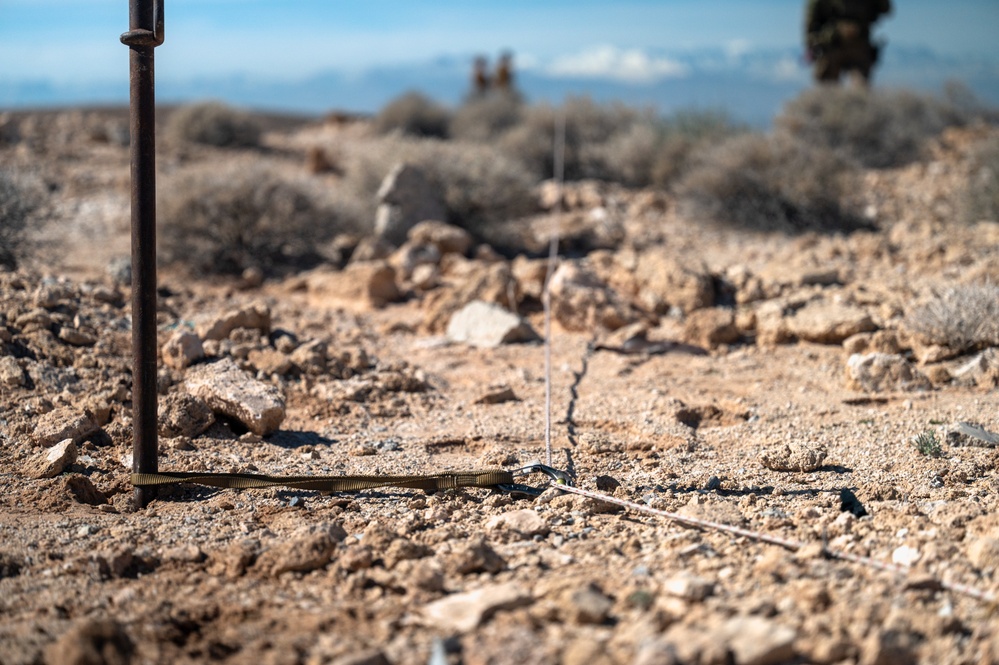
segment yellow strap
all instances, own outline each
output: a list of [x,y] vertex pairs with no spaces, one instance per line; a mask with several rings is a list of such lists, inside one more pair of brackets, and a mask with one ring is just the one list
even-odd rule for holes
[[238,489],[262,488],[280,486],[297,489],[334,492],[350,492],[387,487],[395,487],[433,491],[438,491],[463,487],[492,487],[497,485],[514,483],[513,473],[501,470],[450,472],[426,475],[332,476],[276,476],[240,473],[203,473],[181,472],[133,473],[131,479],[133,486],[145,487],[181,483],[193,483],[221,488]]

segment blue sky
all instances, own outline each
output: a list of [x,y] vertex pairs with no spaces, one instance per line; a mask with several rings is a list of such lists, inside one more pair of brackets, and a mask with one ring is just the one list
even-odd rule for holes
[[[360,72],[373,67],[428,61],[443,56],[467,57],[476,51],[493,55],[506,48],[514,50],[519,68],[558,76],[585,73],[626,80],[677,74],[677,63],[665,54],[714,47],[737,53],[748,49],[799,47],[804,0],[511,0],[499,1],[469,0],[166,0],[166,43],[156,51],[158,81],[202,80],[239,74],[266,80],[301,80],[329,70]],[[27,81],[73,86],[127,79],[127,49],[116,40],[127,27],[127,0],[0,0],[0,84]],[[999,66],[999,0],[895,0],[895,12],[878,29],[891,45],[922,46],[946,56],[972,56]]]
[[[166,0],[167,43],[157,51],[159,76],[192,77],[243,73],[271,77],[304,77],[329,68],[350,69],[480,51],[515,50],[525,66],[582,53],[599,46],[671,50],[706,47],[782,47],[799,43],[803,1],[799,0],[507,0],[503,2],[475,0]],[[0,79],[105,80],[120,76],[128,56],[115,37],[127,28],[127,0],[0,0]],[[999,2],[995,0],[895,0],[895,12],[880,29],[891,43],[928,46],[943,54],[976,55],[999,61]]]

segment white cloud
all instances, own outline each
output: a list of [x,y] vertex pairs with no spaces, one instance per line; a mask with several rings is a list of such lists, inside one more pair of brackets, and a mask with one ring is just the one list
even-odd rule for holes
[[663,57],[653,57],[639,49],[620,49],[613,46],[599,46],[574,55],[562,56],[554,60],[548,68],[548,73],[557,76],[614,79],[631,82],[650,82],[665,78],[679,78],[687,75],[689,68],[681,62]]

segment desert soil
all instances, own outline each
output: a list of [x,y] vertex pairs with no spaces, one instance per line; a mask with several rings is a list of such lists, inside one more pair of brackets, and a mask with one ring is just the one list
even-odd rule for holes
[[[128,150],[97,130],[123,121],[119,112],[19,115],[20,141],[0,147],[0,162],[32,172],[54,187],[41,251],[18,271],[0,275],[0,663],[451,663],[999,663],[997,605],[939,586],[939,580],[999,595],[999,451],[987,441],[952,434],[960,421],[999,431],[999,399],[989,377],[958,381],[971,356],[951,357],[906,340],[904,319],[922,299],[951,284],[998,277],[999,222],[960,225],[955,221],[970,149],[991,130],[979,128],[945,133],[919,164],[866,174],[863,196],[877,232],[792,237],[720,230],[679,217],[668,195],[587,183],[570,185],[566,224],[617,224],[616,244],[565,263],[591,269],[608,287],[560,307],[552,341],[553,464],[574,473],[576,484],[661,509],[813,544],[799,552],[551,491],[536,500],[478,488],[432,494],[395,489],[342,495],[280,489],[220,490],[188,485],[165,488],[146,509],[135,510],[131,485],[130,291],[107,270],[128,251]],[[160,345],[182,329],[198,334],[240,310],[263,316],[204,346],[207,357],[191,367],[162,365],[160,469],[295,474],[435,473],[450,469],[515,468],[545,458],[545,359],[538,342],[481,348],[448,341],[439,320],[457,300],[485,296],[467,289],[471,277],[500,272],[533,329],[543,331],[536,270],[508,270],[510,262],[481,252],[482,258],[444,257],[430,286],[400,283],[404,297],[386,304],[359,296],[370,273],[328,268],[260,284],[191,278],[167,266],[161,271]],[[227,356],[245,370],[246,381],[275,388],[287,407],[279,428],[260,437],[231,419],[200,414],[185,382],[189,373]],[[256,157],[304,173],[305,148],[363,135],[358,129],[314,122],[276,129],[266,139],[275,149]],[[848,379],[848,358],[886,346],[911,374],[872,385]],[[615,306],[614,322],[644,325],[660,353],[618,354],[623,335],[599,324]],[[822,546],[899,566],[894,573],[821,556]],[[716,308],[670,297],[706,279]],[[921,454],[912,439],[931,431],[940,443],[939,455]],[[44,478],[51,448],[70,438],[53,477]],[[648,254],[663,263],[651,278],[637,268]],[[232,151],[203,150],[197,161],[234,159]]]

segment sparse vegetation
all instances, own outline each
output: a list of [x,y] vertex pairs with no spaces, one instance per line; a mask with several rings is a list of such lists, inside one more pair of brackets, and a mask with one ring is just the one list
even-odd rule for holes
[[517,97],[509,95],[490,95],[470,100],[457,109],[451,120],[450,134],[453,138],[464,141],[487,142],[496,140],[506,131],[523,121],[523,115],[526,108]]
[[764,135],[749,134],[730,138],[705,153],[677,185],[680,208],[693,218],[751,230],[792,232],[815,231],[850,231],[866,226],[851,201],[859,173],[849,162],[825,147],[811,145],[784,135]]
[[914,310],[906,319],[906,327],[927,343],[945,346],[958,353],[999,345],[999,287],[991,283],[977,283],[954,286],[942,291]]
[[981,146],[972,158],[972,172],[964,198],[963,215],[967,222],[974,223],[980,221],[988,221],[999,222],[999,139],[992,139]]
[[442,197],[448,212],[448,222],[466,228],[482,242],[497,239],[505,223],[533,210],[532,186],[534,182],[518,164],[491,146],[467,143],[431,141],[399,137],[387,137],[374,141],[367,141],[362,145],[345,146],[347,166],[346,186],[359,200],[368,202],[367,219],[373,219],[377,191],[383,179],[397,163],[404,161],[420,168]]
[[918,452],[923,456],[935,458],[943,456],[942,447],[939,439],[933,430],[925,430],[913,438],[913,444]]
[[903,165],[919,158],[927,140],[937,135],[946,127],[964,125],[983,112],[964,95],[953,92],[947,97],[935,97],[904,90],[867,90],[845,87],[824,87],[810,88],[787,104],[776,120],[777,128],[805,142],[837,151],[867,167],[880,168]]
[[17,268],[22,253],[26,246],[26,229],[30,213],[34,207],[27,194],[11,175],[4,171],[0,171],[0,267],[11,269]]
[[169,116],[165,130],[166,138],[176,143],[189,142],[220,147],[243,148],[259,146],[262,128],[259,123],[249,114],[218,102],[203,102],[178,108]]
[[446,138],[451,117],[447,109],[420,93],[411,91],[389,102],[377,115],[374,120],[374,130],[381,134],[397,131],[412,136]]
[[266,168],[236,165],[222,170],[201,168],[188,170],[165,182],[160,195],[160,231],[162,256],[166,261],[184,264],[196,274],[238,274],[249,268],[260,268],[266,275],[309,267],[322,259],[318,249],[339,230],[352,230],[353,224],[344,214],[317,203],[317,198],[301,185],[284,179]]

